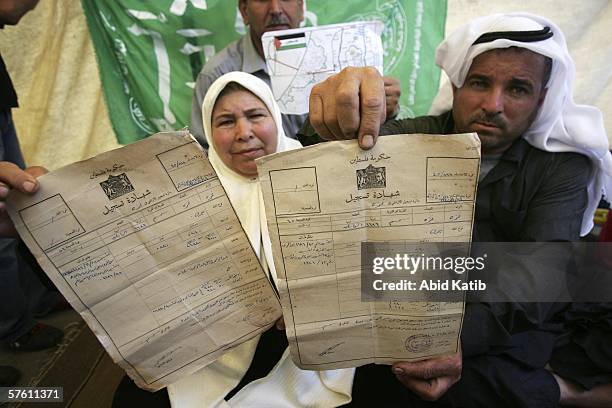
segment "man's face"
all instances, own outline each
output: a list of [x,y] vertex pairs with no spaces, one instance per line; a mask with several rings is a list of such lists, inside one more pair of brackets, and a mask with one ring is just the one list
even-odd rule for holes
[[303,0],[239,0],[239,8],[245,24],[249,25],[252,37],[259,40],[264,32],[294,28],[299,27],[300,22],[303,21]]
[[453,88],[453,116],[455,123],[455,130],[460,133],[469,132],[477,132],[481,142],[482,154],[498,154],[503,152],[528,129],[535,118],[546,94],[544,81],[546,61],[544,56],[525,49],[515,48],[491,50],[478,55],[473,61],[462,88]]

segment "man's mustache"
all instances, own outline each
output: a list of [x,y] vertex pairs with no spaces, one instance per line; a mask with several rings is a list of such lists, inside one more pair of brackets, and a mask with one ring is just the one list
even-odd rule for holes
[[497,113],[489,113],[484,112],[473,115],[470,119],[470,123],[473,123],[477,122],[495,126],[499,128],[505,128],[507,124],[505,120]]
[[266,26],[283,25],[290,25],[290,22],[288,18],[283,14],[272,14],[266,23]]

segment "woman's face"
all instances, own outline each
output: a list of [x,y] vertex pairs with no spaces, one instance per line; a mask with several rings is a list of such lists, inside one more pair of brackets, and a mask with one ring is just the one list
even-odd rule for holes
[[239,174],[248,177],[257,176],[257,169],[255,163],[255,159],[275,152],[277,144],[277,129],[274,119],[264,103],[256,96],[250,92],[242,90],[236,90],[224,95],[217,100],[212,113],[212,136],[214,145],[223,163]]

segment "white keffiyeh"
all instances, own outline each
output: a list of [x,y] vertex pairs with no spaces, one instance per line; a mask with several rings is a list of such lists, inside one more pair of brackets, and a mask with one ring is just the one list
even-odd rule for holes
[[[604,190],[608,197],[612,196],[612,158],[601,112],[595,107],[575,104],[573,100],[573,90],[575,75],[575,67],[572,59],[568,52],[564,35],[554,23],[542,17],[527,13],[507,13],[478,18],[456,30],[439,45],[436,54],[436,62],[446,73],[453,84],[457,87],[462,86],[474,58],[485,51],[498,48],[521,47],[551,58],[553,63],[547,94],[535,120],[523,136],[531,145],[542,150],[553,152],[577,152],[588,156],[593,163],[593,170],[588,188],[589,201],[583,217],[581,235],[586,235],[592,229],[594,212]],[[472,45],[484,33],[512,31],[534,31],[541,30],[546,27],[550,27],[553,37],[540,41],[526,42],[503,39]],[[452,103],[452,96],[449,83],[446,88],[441,90],[430,113],[437,114],[450,110]]]
[[[300,370],[292,361],[288,349],[283,354],[279,362],[267,376],[246,385],[228,401],[224,401],[224,396],[239,383],[251,364],[259,338],[257,337],[240,345],[197,372],[169,386],[168,391],[172,406],[176,408],[207,407],[331,407],[345,404],[350,401],[354,369],[315,371]],[[212,112],[219,93],[231,82],[236,82],[249,90],[265,103],[276,124],[277,132],[276,153],[301,147],[299,142],[285,136],[282,125],[281,114],[270,89],[266,83],[250,74],[239,72],[231,72],[220,77],[212,84],[204,98],[202,110],[204,132],[209,146],[208,157],[224,187],[253,248],[262,261],[267,263],[269,271],[276,281],[276,275],[272,255],[272,249],[266,221],[262,192],[257,178],[249,179],[236,172],[223,163],[212,139]]]

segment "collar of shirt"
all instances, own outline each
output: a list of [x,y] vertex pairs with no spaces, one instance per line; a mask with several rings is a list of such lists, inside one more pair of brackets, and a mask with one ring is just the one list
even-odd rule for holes
[[254,73],[258,71],[262,70],[267,73],[267,67],[265,61],[257,52],[253,44],[250,33],[250,30],[247,29],[247,32],[244,38],[244,53],[242,67],[242,71],[248,73]]

